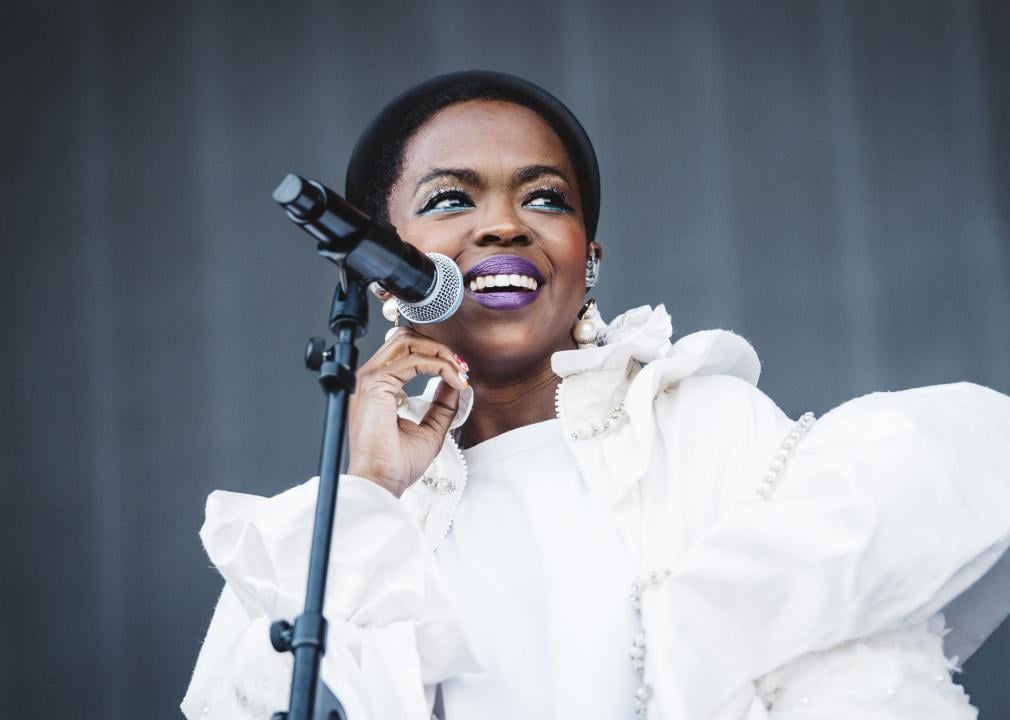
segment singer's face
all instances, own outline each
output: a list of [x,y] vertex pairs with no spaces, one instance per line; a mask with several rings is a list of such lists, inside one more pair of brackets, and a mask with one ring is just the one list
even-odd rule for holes
[[538,114],[522,106],[500,101],[467,101],[441,110],[419,129],[405,148],[402,173],[389,196],[389,216],[403,239],[426,252],[439,252],[452,258],[461,267],[468,290],[459,311],[446,322],[416,328],[462,354],[470,364],[474,381],[494,382],[537,370],[555,351],[575,347],[569,332],[584,298],[585,266],[588,248],[576,175],[560,138]]

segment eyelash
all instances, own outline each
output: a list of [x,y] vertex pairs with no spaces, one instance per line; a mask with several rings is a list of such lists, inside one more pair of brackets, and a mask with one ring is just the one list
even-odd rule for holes
[[543,186],[533,190],[527,194],[524,204],[525,205],[537,198],[544,198],[550,200],[552,204],[551,206],[539,206],[535,209],[561,213],[568,213],[572,211],[571,207],[568,203],[568,198],[567,193],[557,188],[549,186]]
[[442,201],[452,199],[470,203],[471,208],[473,203],[463,189],[457,186],[452,187],[440,188],[430,193],[426,201],[417,214],[420,215],[435,214],[456,211],[463,209],[463,207],[456,207],[436,208],[435,206]]
[[[473,202],[467,194],[461,187],[455,186],[433,190],[416,214],[425,215],[452,212],[468,209],[474,206]],[[570,213],[572,209],[568,202],[567,193],[557,188],[549,186],[544,186],[533,189],[529,192],[523,202],[524,207],[536,199],[542,198],[550,201],[551,205],[530,206],[533,210],[560,213]],[[456,200],[467,204],[448,207],[438,208],[438,204],[447,200]]]

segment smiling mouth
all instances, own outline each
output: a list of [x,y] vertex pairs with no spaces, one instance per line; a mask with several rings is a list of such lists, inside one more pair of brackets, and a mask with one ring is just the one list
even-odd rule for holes
[[484,307],[500,310],[518,309],[532,303],[538,296],[544,285],[544,281],[538,268],[526,258],[516,255],[494,255],[484,259],[468,271],[465,278],[468,296]]
[[466,272],[465,280],[469,290],[473,292],[496,292],[535,291],[545,282],[538,268],[527,258],[517,255],[500,254],[486,257]]

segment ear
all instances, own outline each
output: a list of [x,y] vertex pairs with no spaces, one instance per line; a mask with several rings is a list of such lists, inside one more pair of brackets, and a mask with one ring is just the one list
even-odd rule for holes
[[591,254],[594,253],[598,260],[602,260],[603,255],[602,248],[595,240],[588,243],[588,250]]

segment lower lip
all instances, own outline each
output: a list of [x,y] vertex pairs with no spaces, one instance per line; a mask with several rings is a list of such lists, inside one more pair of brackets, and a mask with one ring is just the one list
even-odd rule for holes
[[485,307],[496,309],[516,309],[532,303],[540,293],[541,287],[536,290],[527,292],[518,291],[502,292],[475,292],[467,290],[466,295]]

